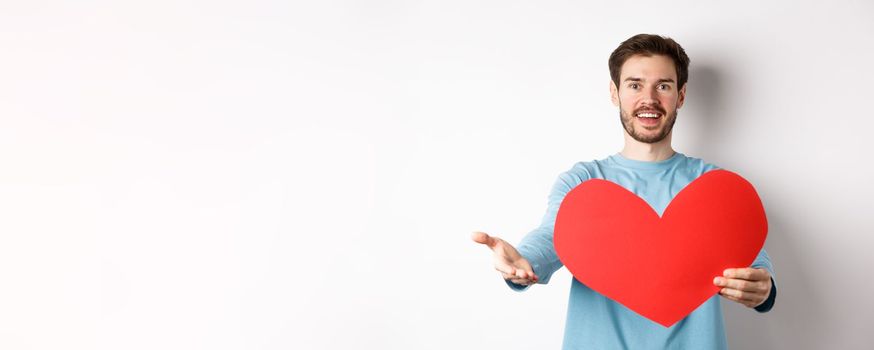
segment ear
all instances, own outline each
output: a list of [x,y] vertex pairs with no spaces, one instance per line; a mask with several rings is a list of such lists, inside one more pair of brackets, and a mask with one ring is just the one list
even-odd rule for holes
[[618,107],[619,105],[618,89],[612,79],[610,81],[610,90],[611,100],[614,105]]
[[689,83],[684,83],[683,87],[679,90],[679,94],[677,106],[677,109],[681,108],[684,103],[686,92],[686,87],[688,84]]

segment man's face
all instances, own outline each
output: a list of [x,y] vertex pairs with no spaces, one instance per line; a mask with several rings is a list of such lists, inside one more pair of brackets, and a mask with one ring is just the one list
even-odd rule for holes
[[617,88],[611,80],[611,98],[614,104],[620,108],[620,119],[627,133],[637,141],[647,143],[656,143],[663,140],[670,134],[677,115],[677,110],[682,106],[685,96],[685,86],[678,89],[676,71],[674,63],[670,57],[659,55],[648,56],[636,55],[626,60],[621,69],[620,78],[620,84]]

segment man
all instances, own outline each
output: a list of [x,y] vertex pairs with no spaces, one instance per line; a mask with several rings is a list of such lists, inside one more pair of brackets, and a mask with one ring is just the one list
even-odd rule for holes
[[[521,291],[536,283],[546,284],[553,272],[562,266],[556,254],[553,242],[553,229],[558,209],[565,195],[576,186],[589,179],[598,178],[612,181],[640,196],[661,215],[672,198],[690,182],[715,166],[674,151],[671,145],[672,129],[685,98],[689,59],[682,47],[671,39],[655,35],[639,34],[623,42],[610,56],[609,63],[611,78],[610,89],[612,102],[619,108],[625,142],[622,151],[604,159],[578,163],[559,176],[549,196],[547,211],[540,226],[524,237],[517,249],[502,239],[480,232],[473,233],[473,240],[489,247],[493,252],[495,266],[511,288]],[[573,278],[568,307],[563,349],[727,349],[719,296],[715,295],[682,320],[667,328],[647,319],[594,291]],[[770,311],[776,296],[772,266],[767,254],[763,248],[751,266],[726,269],[723,276],[714,276],[714,285],[722,287],[719,293],[722,297],[762,312]]]

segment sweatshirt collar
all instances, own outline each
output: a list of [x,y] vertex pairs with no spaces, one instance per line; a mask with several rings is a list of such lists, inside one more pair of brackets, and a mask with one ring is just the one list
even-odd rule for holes
[[611,160],[624,167],[646,170],[661,170],[669,168],[685,157],[684,153],[676,152],[669,158],[661,161],[654,161],[656,162],[633,160],[625,157],[618,153],[610,156]]

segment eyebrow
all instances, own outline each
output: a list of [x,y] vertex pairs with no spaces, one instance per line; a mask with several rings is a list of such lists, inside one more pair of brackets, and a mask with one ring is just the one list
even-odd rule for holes
[[[641,78],[635,77],[627,77],[624,81],[624,82],[631,81],[639,82],[644,81],[646,80]],[[672,79],[666,78],[661,78],[663,79],[659,79],[655,82],[660,83],[668,82],[670,83],[674,83],[676,82]]]

